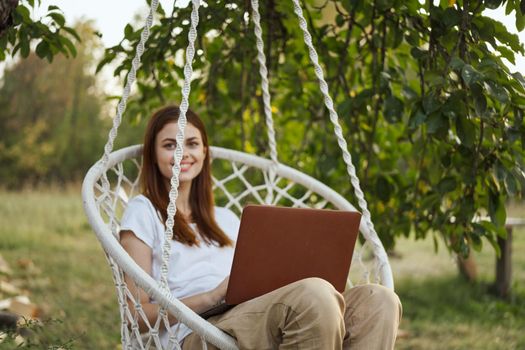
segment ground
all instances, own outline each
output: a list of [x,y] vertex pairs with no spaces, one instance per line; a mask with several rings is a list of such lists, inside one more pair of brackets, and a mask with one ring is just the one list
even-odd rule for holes
[[[83,214],[79,187],[66,189],[50,189],[12,193],[0,190],[0,253],[15,271],[9,280],[26,290],[31,300],[40,307],[42,320],[47,320],[42,327],[33,327],[35,348],[45,348],[61,345],[65,348],[82,349],[117,349],[119,345],[119,316],[110,272],[101,249]],[[513,249],[513,294],[510,300],[504,301],[490,295],[488,288],[494,277],[494,252],[488,243],[484,245],[482,253],[475,253],[481,280],[475,284],[469,284],[458,277],[454,259],[441,243],[435,254],[432,238],[419,242],[411,239],[399,239],[391,262],[395,277],[396,291],[403,302],[404,314],[396,349],[525,349],[525,269],[525,256],[518,253],[525,249],[525,229],[515,230]],[[521,208],[510,208],[511,214],[518,215]],[[10,346],[0,342],[0,349]]]

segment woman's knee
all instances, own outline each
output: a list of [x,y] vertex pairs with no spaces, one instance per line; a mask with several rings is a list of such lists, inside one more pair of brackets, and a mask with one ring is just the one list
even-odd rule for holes
[[399,322],[401,318],[402,314],[402,305],[399,298],[396,293],[392,290],[380,285],[372,284],[370,285],[373,290],[373,295],[376,302],[382,309],[390,311],[389,316],[395,323],[395,321]]
[[366,308],[369,313],[378,315],[382,319],[388,322],[399,323],[402,315],[402,305],[399,298],[395,292],[388,288],[377,284],[367,284],[352,288],[352,293],[349,294],[345,293],[345,301],[350,308],[356,307],[355,302],[360,300],[361,307]]
[[326,314],[332,317],[333,313],[342,315],[344,310],[344,300],[342,296],[330,283],[323,279],[319,278],[307,278],[294,283],[295,292],[293,297],[297,308],[320,314]]

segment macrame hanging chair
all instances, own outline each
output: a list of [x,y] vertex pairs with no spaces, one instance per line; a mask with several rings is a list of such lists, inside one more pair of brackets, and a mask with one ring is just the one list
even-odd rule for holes
[[[237,349],[235,340],[199,316],[171,294],[167,284],[168,264],[174,219],[183,143],[194,52],[194,44],[197,34],[200,0],[193,0],[184,73],[177,142],[166,225],[165,240],[163,247],[163,263],[160,280],[155,280],[140,268],[119,243],[119,221],[129,199],[138,194],[141,164],[142,146],[136,145],[113,152],[113,145],[140,62],[158,4],[158,0],[152,0],[148,15],[115,117],[102,158],[88,171],[83,182],[82,195],[87,218],[104,250],[114,278],[122,323],[121,336],[123,349],[181,349],[176,339],[181,323],[186,325],[201,337],[204,349],[209,342],[222,349]],[[303,173],[278,162],[277,155],[262,37],[258,0],[251,0],[263,95],[264,108],[270,148],[270,159],[218,147],[211,147],[214,190],[218,205],[228,207],[240,214],[245,203],[254,203],[301,207],[332,208],[342,210],[357,210],[344,197],[322,183]],[[376,282],[393,289],[393,277],[386,253],[377,235],[346,144],[318,59],[298,0],[291,0],[313,65],[345,164],[363,215],[360,228],[364,244],[356,246],[351,270],[361,270],[361,281],[368,282],[371,274]],[[137,296],[132,294],[127,286],[124,275],[130,278],[160,306],[157,320],[153,323],[148,322]],[[174,326],[168,322],[168,312],[180,322]],[[140,332],[138,324],[141,318],[147,326],[147,331]],[[367,264],[363,255],[370,250],[373,262]]]

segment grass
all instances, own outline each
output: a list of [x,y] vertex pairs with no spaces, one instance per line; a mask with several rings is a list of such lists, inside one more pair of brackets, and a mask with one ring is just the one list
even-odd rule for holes
[[31,301],[40,307],[42,320],[53,320],[46,323],[46,330],[39,336],[41,349],[73,342],[73,349],[114,349],[119,342],[119,315],[110,270],[106,263],[104,255],[84,216],[79,192],[69,190],[64,192],[48,191],[14,193],[4,192],[0,194],[0,252],[14,271],[15,281],[24,289],[28,291]]
[[[468,283],[459,277],[454,259],[442,244],[435,254],[432,239],[417,241],[402,239],[397,242],[397,253],[401,258],[391,259],[396,285],[396,291],[403,302],[404,314],[401,328],[408,335],[398,339],[396,349],[485,349],[489,350],[504,349],[525,349],[525,343],[525,261],[525,257],[521,253],[525,248],[525,228],[514,229],[513,239],[512,274],[512,294],[509,301],[500,300],[489,292],[491,285],[495,279],[495,263],[496,255],[490,244],[485,244],[482,252],[474,253],[479,276],[477,284]],[[523,215],[523,208],[515,207],[509,208],[509,216]]]
[[[84,349],[119,349],[119,315],[110,271],[100,247],[87,223],[82,209],[79,191],[75,189],[63,190],[52,189],[42,191],[0,192],[0,252],[14,270],[13,281],[27,291],[32,301],[40,307],[42,320],[52,320],[35,330],[35,349],[63,348]],[[397,291],[403,303],[404,317],[401,325],[404,335],[398,339],[396,349],[525,349],[525,270],[525,257],[518,253],[525,249],[525,229],[515,230],[513,248],[513,297],[508,301],[502,301],[486,292],[494,277],[494,252],[488,244],[475,256],[479,272],[479,283],[469,284],[458,277],[454,261],[442,245],[435,255],[432,240],[418,241],[403,239],[398,241],[396,251],[401,258],[391,258]],[[7,349],[15,345],[0,342],[0,349]],[[520,214],[517,207],[514,215]]]

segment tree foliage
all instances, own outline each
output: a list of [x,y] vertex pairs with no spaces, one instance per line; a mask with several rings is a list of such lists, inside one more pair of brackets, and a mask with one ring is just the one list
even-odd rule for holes
[[[505,200],[522,192],[524,183],[523,159],[525,144],[525,80],[519,72],[511,73],[502,59],[514,62],[514,54],[524,54],[523,44],[499,22],[483,14],[484,9],[505,6],[506,13],[514,15],[519,31],[524,27],[524,1],[472,0],[453,1],[379,0],[370,1],[304,0],[303,6],[336,106],[344,124],[345,132],[377,229],[384,242],[391,246],[396,235],[424,237],[430,232],[436,237],[442,235],[447,246],[466,255],[471,247],[480,249],[484,238],[495,246],[496,235],[505,235]],[[267,152],[254,36],[249,1],[207,1],[200,12],[198,48],[193,67],[199,72],[192,85],[191,106],[207,118],[214,143],[261,154]],[[267,64],[270,70],[272,99],[281,161],[301,168],[353,199],[352,191],[312,69],[290,1],[267,0],[261,6]],[[183,55],[187,42],[190,8],[174,8],[167,13],[161,8],[158,23],[153,27],[138,77],[138,94],[129,106],[129,114],[140,119],[162,104],[180,100],[180,81],[183,75]],[[122,59],[114,75],[122,75],[128,71],[142,28],[128,24],[120,45],[109,48],[100,66]],[[475,221],[477,215],[487,215],[489,220]]]
[[78,56],[71,60],[59,55],[51,64],[42,60],[34,53],[30,52],[25,60],[20,60],[4,72],[3,84],[0,88],[0,181],[4,187],[14,187],[52,181],[68,182],[80,180],[89,167],[100,155],[105,136],[101,130],[107,130],[110,119],[102,120],[100,116],[104,105],[104,96],[97,91],[95,78],[91,72],[94,68],[92,53],[100,43],[94,40],[92,26],[88,23],[78,24],[77,29],[84,40],[77,48]]
[[[517,29],[524,30],[525,0],[446,0],[421,2],[417,0],[303,0],[303,8],[329,84],[377,230],[387,246],[392,245],[396,236],[414,234],[416,238],[443,236],[447,247],[466,255],[470,248],[480,249],[484,240],[496,247],[496,235],[505,236],[505,201],[524,192],[525,178],[523,167],[525,143],[525,79],[519,72],[511,73],[503,60],[514,62],[516,53],[524,54],[523,44],[501,23],[484,15],[484,10],[505,7],[505,13],[515,16]],[[190,105],[206,119],[215,144],[260,154],[268,153],[262,106],[250,1],[209,0],[201,8],[195,68],[197,74],[192,85]],[[299,168],[333,187],[355,202],[352,190],[293,10],[291,2],[269,0],[260,2],[267,63],[270,70],[272,101],[281,161]],[[19,52],[29,58],[7,73],[1,97],[3,104],[28,109],[24,115],[36,116],[34,120],[17,120],[17,112],[2,113],[1,154],[13,154],[15,148],[20,148],[18,159],[38,143],[26,144],[44,134],[58,132],[59,128],[39,125],[37,100],[13,91],[55,91],[28,77],[36,60],[29,54],[31,38],[42,38],[36,47],[37,55],[51,59],[57,52],[74,53],[72,46],[59,38],[75,32],[66,28],[57,7],[49,7],[51,25],[33,22],[21,4],[13,17],[15,26],[0,39],[0,59],[8,52]],[[174,8],[166,12],[161,8],[147,44],[138,78],[138,91],[128,106],[127,116],[140,120],[162,104],[180,101],[180,86],[191,8]],[[122,76],[129,71],[142,28],[128,23],[121,44],[108,48],[97,69],[116,61],[115,75]],[[65,141],[62,146],[38,147],[35,154],[52,164],[69,143]],[[13,139],[10,132],[15,128],[28,128],[25,139]],[[63,127],[71,142],[77,136],[71,136],[72,119],[65,118]],[[486,215],[489,219],[479,221],[474,217]],[[4,156],[3,165],[12,160]]]
[[78,42],[80,38],[74,29],[66,25],[64,15],[58,7],[53,5],[49,6],[45,15],[41,18],[35,20],[31,16],[31,10],[37,8],[40,4],[41,0],[25,0],[20,3],[10,15],[10,26],[5,30],[0,32],[0,62],[6,59],[8,55],[13,57],[18,53],[24,58],[28,57],[32,51],[32,45],[34,45],[37,56],[41,58],[46,58],[50,63],[54,56],[61,53],[68,57],[75,56],[76,52],[75,41]]

